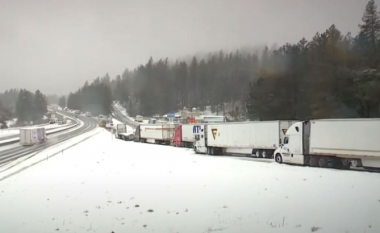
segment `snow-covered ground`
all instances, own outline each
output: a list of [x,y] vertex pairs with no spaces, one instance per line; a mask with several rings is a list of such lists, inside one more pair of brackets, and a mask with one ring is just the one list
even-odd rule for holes
[[197,155],[187,149],[117,140],[109,132],[103,132],[54,157],[0,182],[0,232],[181,232],[317,232],[380,232],[380,174],[373,173],[312,168],[283,165],[267,162],[258,162],[248,158],[238,157]]

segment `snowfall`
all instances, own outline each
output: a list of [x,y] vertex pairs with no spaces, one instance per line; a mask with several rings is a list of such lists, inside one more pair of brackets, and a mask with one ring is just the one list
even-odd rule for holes
[[115,232],[253,232],[367,232],[380,232],[380,173],[375,173],[313,168],[277,164],[270,161],[258,161],[252,158],[225,156],[196,155],[192,150],[167,146],[129,142],[115,139],[108,131],[98,129],[97,133],[88,139],[50,158],[0,180],[0,232]]

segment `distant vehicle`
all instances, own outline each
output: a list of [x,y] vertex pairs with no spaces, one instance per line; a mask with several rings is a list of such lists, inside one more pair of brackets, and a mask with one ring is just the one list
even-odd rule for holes
[[106,124],[106,128],[109,129],[110,129],[115,125],[111,122],[110,122]]
[[99,127],[101,127],[105,128],[107,123],[105,119],[101,119],[101,121],[100,119],[98,123]]
[[92,116],[90,112],[86,112],[85,116],[87,117],[91,117]]
[[24,146],[29,146],[33,145],[37,143],[41,143],[46,141],[47,140],[46,133],[46,129],[42,127],[40,128],[24,128],[20,129],[20,144]]
[[143,116],[139,115],[136,115],[135,120],[135,121],[140,122],[144,121],[143,120]]
[[67,111],[68,111],[68,108],[66,107],[62,110]]
[[74,113],[77,114],[81,114],[80,110],[75,110]]
[[130,140],[130,141],[134,140],[134,135],[133,131],[128,131],[128,127],[124,124],[117,124],[115,130],[115,137],[119,139],[126,140]]
[[58,125],[63,125],[63,121],[58,121]]
[[57,118],[53,117],[49,119],[49,124],[54,124],[58,122]]
[[149,118],[148,124],[156,124],[157,123],[157,119],[153,118],[151,118],[150,120]]

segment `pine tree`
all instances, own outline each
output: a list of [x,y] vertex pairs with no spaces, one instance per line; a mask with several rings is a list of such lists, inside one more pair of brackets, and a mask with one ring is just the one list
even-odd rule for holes
[[363,35],[367,43],[366,51],[368,56],[368,65],[372,68],[376,68],[378,64],[378,47],[377,45],[379,37],[380,27],[380,21],[379,14],[377,11],[377,7],[374,0],[370,0],[367,5],[365,9],[365,11],[362,18],[363,24],[360,24],[359,26],[361,34]]
[[62,109],[65,108],[67,103],[66,102],[66,98],[67,97],[63,96],[59,98],[58,104]]
[[34,105],[33,103],[34,109],[33,108],[34,115],[34,119],[32,120],[40,120],[44,117],[42,116],[47,113],[47,104],[46,97],[38,90],[37,90],[34,95]]

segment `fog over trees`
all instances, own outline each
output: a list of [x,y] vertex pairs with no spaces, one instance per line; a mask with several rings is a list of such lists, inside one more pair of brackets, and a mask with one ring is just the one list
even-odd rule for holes
[[[94,114],[110,114],[112,100],[117,100],[125,104],[130,115],[140,114],[146,116],[157,114],[165,114],[186,107],[204,109],[207,105],[218,110],[227,103],[232,106],[232,111],[225,113],[232,119],[239,115],[252,120],[340,118],[355,117],[380,117],[380,73],[378,69],[380,62],[380,19],[375,2],[370,0],[364,9],[362,20],[358,19],[359,34],[355,35],[341,31],[333,24],[323,32],[317,32],[313,38],[301,38],[296,44],[286,44],[274,49],[266,48],[261,52],[235,51],[231,52],[221,51],[211,53],[204,57],[194,57],[189,61],[178,60],[172,61],[167,58],[150,58],[143,64],[132,70],[127,69],[121,74],[112,79],[107,75],[97,78],[91,83],[86,82],[82,87],[68,95],[67,104],[68,108],[90,111]],[[3,93],[0,98],[4,107],[11,110],[15,108]]]

